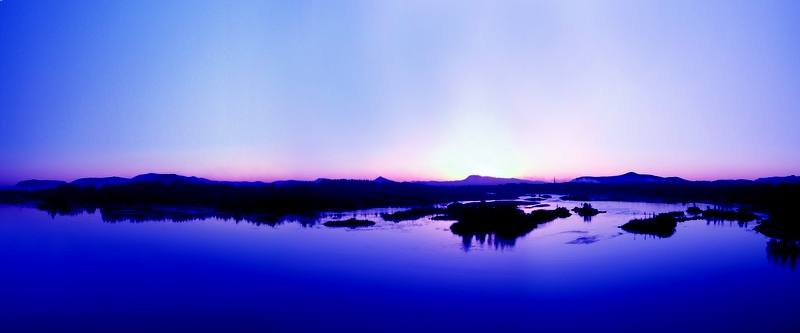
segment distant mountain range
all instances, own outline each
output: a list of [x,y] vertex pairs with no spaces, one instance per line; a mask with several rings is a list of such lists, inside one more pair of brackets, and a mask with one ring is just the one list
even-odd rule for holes
[[758,183],[762,183],[779,184],[784,182],[789,183],[793,183],[800,182],[800,177],[794,176],[796,175],[790,175],[792,176],[780,177],[775,177],[759,178],[754,181]]
[[[147,173],[130,178],[116,177],[92,178],[83,178],[70,182],[54,180],[31,180],[21,181],[13,186],[2,188],[0,190],[35,190],[51,188],[61,185],[69,184],[81,186],[94,186],[98,187],[139,182],[157,182],[166,183],[179,182],[228,184],[238,186],[259,186],[270,184],[281,186],[307,182],[294,180],[275,181],[271,183],[258,181],[249,182],[216,181],[192,176],[190,177],[174,174],[165,174]],[[653,175],[631,172],[616,176],[585,176],[572,179],[571,183],[612,184],[627,183],[685,183],[690,181],[677,177],[662,177]],[[411,183],[434,186],[476,186],[481,185],[486,186],[510,184],[542,184],[546,182],[511,178],[502,178],[472,175],[462,180],[450,181],[412,181]],[[716,180],[715,183],[760,183],[779,184],[784,182],[791,183],[800,182],[800,177],[793,176],[760,178],[755,180]],[[394,183],[395,181],[382,177],[378,177],[372,182],[381,183]],[[312,182],[326,181],[324,177]]]
[[414,181],[413,183],[436,186],[463,186],[486,185],[500,185],[516,183],[517,184],[541,184],[546,183],[541,181],[535,181],[512,178],[499,178],[475,175],[471,175],[462,180],[452,181]]
[[213,183],[228,184],[240,186],[257,186],[269,184],[261,181],[251,182],[242,182],[214,181],[203,178],[195,177],[190,177],[174,174],[163,174],[149,173],[136,176],[132,178],[114,177],[92,178],[82,178],[68,183],[64,181],[50,180],[28,180],[19,182],[13,186],[4,188],[11,190],[36,190],[40,189],[53,188],[59,185],[63,185],[68,184],[82,186],[93,186],[100,187],[108,185],[114,185],[131,183],[136,182],[153,182],[168,183],[177,182],[200,183]]
[[48,188],[53,188],[59,185],[68,184],[68,183],[64,181],[48,180],[38,180],[34,179],[33,180],[19,181],[16,185],[6,188],[13,190],[36,190]]
[[[605,176],[597,177],[587,176],[575,178],[570,182],[575,183],[617,184],[622,183],[684,183],[690,181],[677,177],[663,177],[646,174],[640,174],[633,172],[629,172],[622,175],[614,176]],[[800,182],[800,177],[792,175],[784,177],[777,177],[759,178],[755,180],[747,180],[743,179],[731,180],[715,180],[714,183],[762,183],[779,184],[784,182],[791,183]]]
[[616,176],[609,176],[595,177],[587,176],[575,178],[570,182],[575,183],[587,183],[606,184],[629,183],[664,183],[687,182],[689,181],[678,177],[662,177],[645,174],[640,174],[633,172],[629,172],[625,174]]

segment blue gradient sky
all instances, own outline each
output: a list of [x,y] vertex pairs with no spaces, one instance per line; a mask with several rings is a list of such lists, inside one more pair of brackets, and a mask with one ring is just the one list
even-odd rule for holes
[[37,1],[3,0],[0,4],[0,186],[31,178],[71,180],[91,176],[129,176],[149,172],[176,173],[231,180],[258,180],[334,178],[453,179],[475,174],[536,179],[568,179],[583,175],[609,175],[633,171],[694,179],[749,178],[800,173],[800,6],[800,1],[582,1],[279,1]]

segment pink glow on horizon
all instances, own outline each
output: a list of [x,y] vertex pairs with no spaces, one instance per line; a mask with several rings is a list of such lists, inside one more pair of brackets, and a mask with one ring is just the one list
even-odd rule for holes
[[283,2],[277,5],[264,1],[182,3],[143,0],[99,6],[6,1],[0,7],[0,135],[0,185],[33,178],[66,180],[110,176],[132,177],[144,173],[172,173],[220,180],[263,181],[328,178],[415,180],[458,180],[473,174],[547,181],[633,172],[692,180],[743,179],[800,174],[800,41],[800,5],[794,2],[617,2],[477,1]]

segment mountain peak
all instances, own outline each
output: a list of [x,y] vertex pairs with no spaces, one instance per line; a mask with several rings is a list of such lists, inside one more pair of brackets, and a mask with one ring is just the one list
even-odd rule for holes
[[640,174],[633,172],[629,172],[624,174],[616,176],[602,176],[598,177],[590,176],[586,176],[575,178],[570,182],[577,183],[596,183],[600,184],[627,183],[640,183],[663,182],[687,182],[687,180],[676,177],[663,177],[646,174]]
[[388,179],[381,176],[380,176],[374,180],[373,181],[373,182],[378,183],[395,183],[395,181],[391,180]]

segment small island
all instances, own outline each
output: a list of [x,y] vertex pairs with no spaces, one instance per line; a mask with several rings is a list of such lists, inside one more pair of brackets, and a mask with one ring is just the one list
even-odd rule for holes
[[[729,220],[741,222],[748,222],[761,219],[760,217],[750,212],[745,211],[741,209],[737,211],[732,210],[712,209],[709,208],[702,212],[701,216],[705,219],[710,220]],[[694,207],[690,207],[690,209]]]
[[535,210],[528,214],[519,209],[516,204],[508,203],[493,203],[481,202],[479,203],[462,204],[458,203],[449,205],[447,219],[457,220],[450,228],[453,233],[462,236],[482,235],[493,234],[504,239],[512,240],[533,230],[540,224],[552,221],[558,218],[564,218],[572,215],[566,208],[561,207],[551,210]]
[[691,215],[697,215],[702,214],[703,210],[696,206],[694,206],[687,208],[686,213],[687,213]]
[[680,211],[673,212],[663,213],[650,217],[639,219],[634,219],[619,227],[624,230],[632,233],[653,235],[664,238],[672,236],[675,232],[675,228],[678,222],[684,220],[684,213]]
[[579,216],[584,217],[591,217],[597,215],[601,213],[607,213],[604,211],[599,211],[599,210],[592,207],[591,204],[587,203],[584,202],[580,207],[575,207],[571,210],[579,215]]
[[394,212],[395,213],[381,213],[380,216],[386,221],[399,222],[403,221],[416,220],[427,216],[439,214],[444,214],[447,212],[447,208],[442,208],[434,207],[428,206],[430,207],[415,207],[407,210]]
[[371,221],[365,220],[360,220],[355,218],[351,218],[346,220],[340,221],[329,221],[322,224],[328,227],[342,227],[353,228],[371,226],[376,223]]

